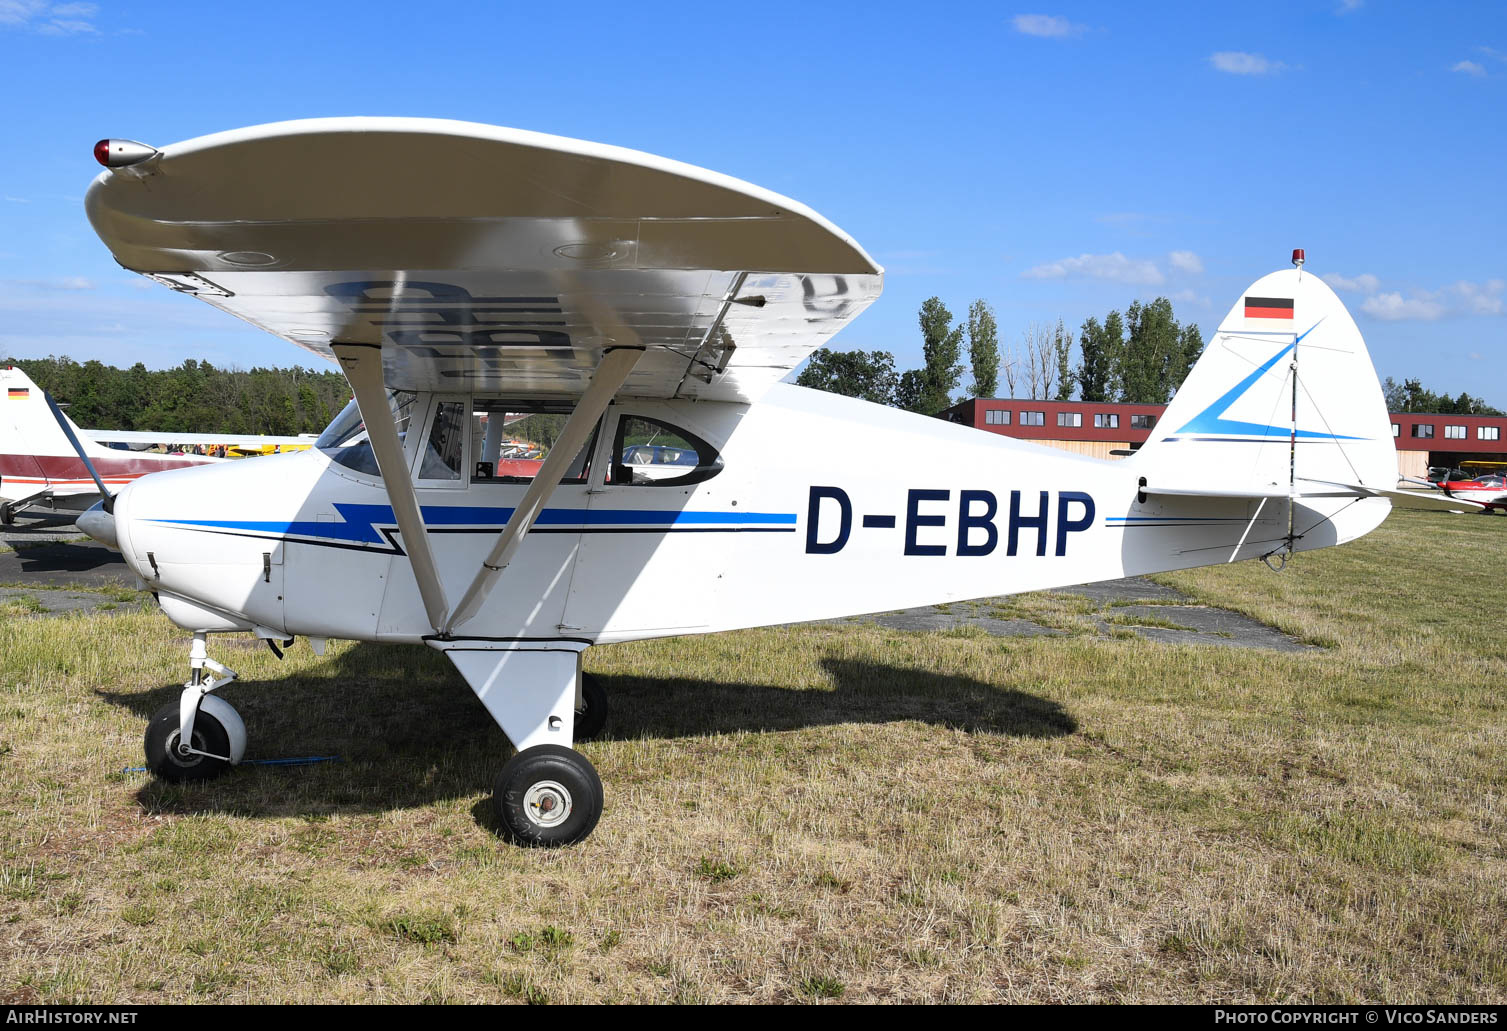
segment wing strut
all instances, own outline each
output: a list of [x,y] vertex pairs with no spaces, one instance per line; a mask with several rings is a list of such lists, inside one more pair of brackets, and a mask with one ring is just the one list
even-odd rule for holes
[[597,422],[644,352],[643,347],[619,347],[606,351],[590,384],[577,403],[540,469],[460,601],[440,630],[445,636],[474,616],[484,602],[502,569],[506,567],[548,499],[591,434]]
[[389,407],[383,379],[380,345],[335,343],[332,348],[351,386],[400,531],[430,624],[438,632],[443,625],[448,606],[413,485]]

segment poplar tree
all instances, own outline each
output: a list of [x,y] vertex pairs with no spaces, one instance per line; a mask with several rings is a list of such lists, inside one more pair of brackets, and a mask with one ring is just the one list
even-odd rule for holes
[[1000,359],[996,320],[991,307],[984,300],[978,299],[970,306],[967,327],[973,382],[969,390],[970,395],[977,398],[991,398],[997,396],[1000,366]]

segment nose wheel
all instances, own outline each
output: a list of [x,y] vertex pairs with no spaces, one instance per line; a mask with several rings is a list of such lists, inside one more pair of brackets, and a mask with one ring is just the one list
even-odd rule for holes
[[195,720],[190,745],[183,744],[180,733],[180,707],[175,702],[158,710],[148,723],[144,739],[147,766],[154,775],[169,782],[205,781],[220,776],[230,768],[232,755],[231,732],[214,713],[202,708]]
[[603,791],[600,779],[592,764],[578,752],[560,745],[538,745],[519,752],[500,771],[495,783],[494,808],[509,837],[519,845],[557,847],[576,843],[588,837],[599,820],[603,806]]

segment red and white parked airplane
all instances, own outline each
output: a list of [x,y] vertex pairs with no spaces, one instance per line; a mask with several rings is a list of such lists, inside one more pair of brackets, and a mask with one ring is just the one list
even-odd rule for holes
[[58,511],[82,512],[101,500],[100,488],[68,438],[70,431],[93,462],[105,487],[113,494],[140,477],[155,472],[223,461],[206,455],[174,455],[118,450],[103,446],[106,441],[140,444],[154,442],[240,444],[309,444],[310,440],[293,437],[238,437],[222,435],[120,431],[93,431],[80,429],[60,411],[55,415],[44,392],[17,367],[0,368],[0,515],[0,524],[10,525],[18,513],[33,506]]

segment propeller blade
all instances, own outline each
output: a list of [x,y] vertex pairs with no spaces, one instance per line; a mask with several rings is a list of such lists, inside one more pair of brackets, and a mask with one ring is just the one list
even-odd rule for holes
[[108,490],[74,432],[70,424],[49,392],[43,390],[42,394],[59,426],[99,489],[102,506],[106,512],[113,512],[113,496]]

